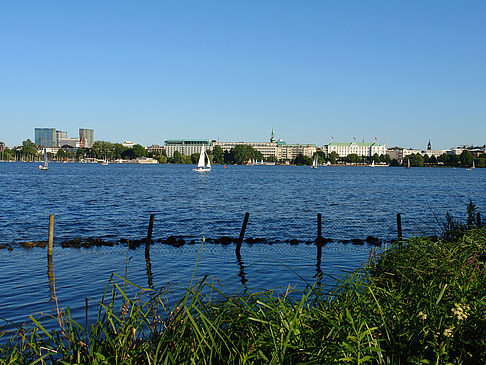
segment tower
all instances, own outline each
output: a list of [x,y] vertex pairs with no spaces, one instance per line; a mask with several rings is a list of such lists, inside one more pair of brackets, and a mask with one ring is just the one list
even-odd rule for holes
[[274,134],[274,129],[272,128],[271,138],[270,141],[271,143],[275,143],[276,141]]
[[431,151],[431,145],[430,138],[427,146],[427,151]]

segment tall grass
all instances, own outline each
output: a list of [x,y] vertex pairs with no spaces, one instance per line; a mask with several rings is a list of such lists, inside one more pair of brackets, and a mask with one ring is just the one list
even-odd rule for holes
[[289,291],[278,294],[271,290],[227,296],[206,278],[196,282],[192,280],[184,295],[172,306],[167,305],[168,290],[143,289],[114,273],[99,304],[97,320],[91,325],[78,323],[72,318],[69,308],[50,319],[58,322],[58,329],[51,331],[45,330],[44,321],[32,317],[32,327],[20,329],[0,351],[0,363],[121,364],[180,364],[184,363],[207,364],[229,363],[248,364],[260,363],[307,364],[340,363],[363,364],[367,363],[386,364],[414,363],[419,364],[486,364],[486,230],[479,228],[469,228],[454,240],[435,240],[427,238],[413,238],[401,246],[395,245],[378,255],[371,257],[368,265],[350,275],[330,293],[324,292],[319,280],[299,293]]

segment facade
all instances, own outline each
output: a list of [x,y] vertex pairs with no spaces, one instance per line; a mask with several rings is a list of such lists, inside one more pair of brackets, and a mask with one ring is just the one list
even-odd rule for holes
[[152,145],[146,148],[147,152],[151,153],[155,153],[162,154],[162,151],[166,149],[162,146],[158,145]]
[[271,156],[277,156],[277,142],[214,142],[214,146],[219,146],[222,148],[223,152],[228,151],[228,152],[233,148],[234,148],[238,145],[249,145],[253,147],[253,148],[261,153],[265,159]]
[[94,130],[92,129],[84,129],[80,128],[79,131],[79,143],[81,148],[90,148],[93,146],[94,142]]
[[317,150],[315,145],[288,144],[281,144],[277,146],[277,159],[281,161],[288,160],[294,160],[297,156],[301,154],[304,156],[312,158]]
[[387,150],[386,154],[392,159],[393,159],[397,160],[399,164],[401,164],[406,156],[414,154],[420,154],[422,151],[414,149],[408,149],[395,146]]
[[126,148],[133,148],[135,144],[134,142],[130,141],[126,141],[122,143],[122,146]]
[[61,140],[64,140],[68,138],[67,136],[67,132],[56,130],[56,140],[57,144],[55,145],[58,147],[62,147]]
[[166,140],[164,148],[169,158],[173,157],[175,151],[177,151],[183,155],[189,156],[195,153],[200,153],[204,145],[207,151],[212,151],[213,147],[214,147],[213,142],[215,141],[207,140]]
[[333,142],[323,148],[327,156],[333,152],[336,152],[339,157],[345,157],[351,154],[356,154],[359,156],[373,156],[375,153],[379,155],[383,155],[387,153],[386,144],[381,145],[381,144],[375,142],[367,143],[358,143],[354,142],[350,143],[343,143]]
[[67,148],[80,148],[80,140],[76,138],[67,138],[68,137],[58,140],[58,147]]
[[52,147],[56,147],[57,145],[56,130],[55,128],[35,128],[35,143],[37,146]]

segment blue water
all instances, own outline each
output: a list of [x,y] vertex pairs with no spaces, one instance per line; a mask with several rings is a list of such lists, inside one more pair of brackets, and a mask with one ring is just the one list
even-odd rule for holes
[[[319,269],[327,276],[340,277],[346,271],[355,269],[368,259],[371,246],[344,245],[341,240],[373,236],[388,242],[396,236],[396,213],[402,213],[403,236],[440,233],[440,223],[448,210],[455,218],[465,218],[465,206],[471,199],[482,212],[486,212],[486,169],[413,168],[325,167],[315,169],[293,166],[215,166],[210,173],[198,174],[188,165],[132,165],[50,164],[48,171],[39,171],[35,163],[0,163],[1,189],[0,244],[10,244],[14,250],[0,249],[0,317],[19,323],[35,312],[52,313],[56,306],[51,300],[53,275],[49,275],[46,250],[39,248],[25,249],[14,243],[47,239],[49,214],[55,214],[53,269],[57,296],[61,307],[70,306],[78,317],[84,318],[84,298],[89,297],[98,300],[106,286],[112,271],[124,276],[126,262],[129,257],[127,276],[129,280],[143,287],[174,287],[174,297],[188,284],[196,264],[199,244],[176,247],[155,243],[150,252],[152,277],[149,284],[143,246],[131,251],[123,244],[112,247],[95,247],[90,249],[60,248],[60,242],[67,239],[92,237],[115,241],[121,238],[138,239],[146,236],[149,214],[155,214],[153,240],[177,236],[200,243],[203,238],[238,237],[245,212],[250,212],[250,217],[245,237],[263,238],[274,244],[244,244],[241,250],[242,263],[236,260],[233,244],[227,246],[205,243],[196,273],[196,279],[208,275],[228,293],[241,289],[242,281],[249,290],[268,288],[285,291],[288,286],[302,286],[302,278],[311,283]],[[335,240],[323,248],[321,264],[316,268],[316,246],[308,244],[288,245],[287,240],[313,241],[316,236],[316,213],[323,213],[323,236]]]

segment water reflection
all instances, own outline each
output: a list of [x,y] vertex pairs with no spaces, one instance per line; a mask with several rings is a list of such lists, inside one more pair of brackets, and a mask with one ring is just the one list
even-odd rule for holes
[[149,288],[153,289],[153,276],[151,268],[151,263],[150,254],[148,250],[146,250],[145,253],[146,267],[146,271],[148,280],[148,284]]
[[239,266],[239,271],[238,275],[240,278],[241,284],[245,287],[245,291],[247,289],[246,284],[246,283],[248,280],[246,278],[246,274],[244,270],[245,268],[244,263],[242,260],[241,255],[239,251],[236,252],[236,256]]
[[322,275],[321,263],[322,251],[322,244],[316,243],[317,247],[317,261],[315,267],[316,265],[316,275],[313,277],[316,278],[320,278]]
[[55,278],[53,268],[53,260],[52,255],[48,255],[47,257],[48,261],[48,266],[47,273],[48,277],[49,293],[49,301],[52,301],[56,299],[55,284]]

